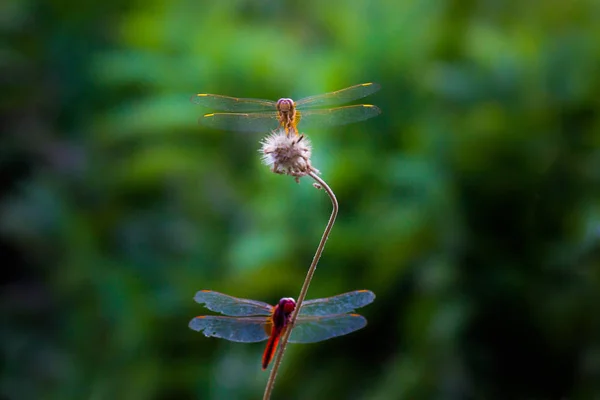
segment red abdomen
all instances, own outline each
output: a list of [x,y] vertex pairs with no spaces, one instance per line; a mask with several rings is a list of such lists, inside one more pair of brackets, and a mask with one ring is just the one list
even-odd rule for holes
[[275,353],[280,338],[281,330],[282,329],[273,327],[270,337],[266,345],[262,360],[262,369],[265,370],[268,366],[272,359]]

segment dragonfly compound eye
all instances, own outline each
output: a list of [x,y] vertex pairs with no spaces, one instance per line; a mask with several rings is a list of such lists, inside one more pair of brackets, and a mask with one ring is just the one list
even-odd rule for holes
[[294,299],[292,298],[282,298],[279,303],[280,308],[286,313],[290,313],[294,311],[296,304]]
[[292,110],[294,106],[294,103],[292,99],[286,98],[282,98],[277,101],[277,110],[281,112],[288,112]]

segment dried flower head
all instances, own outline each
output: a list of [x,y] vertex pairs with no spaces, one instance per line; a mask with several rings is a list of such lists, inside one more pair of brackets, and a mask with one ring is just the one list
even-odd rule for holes
[[262,160],[264,164],[270,167],[272,172],[294,176],[297,182],[299,178],[306,175],[311,172],[319,173],[311,164],[310,159],[312,152],[310,141],[304,134],[298,135],[286,133],[284,129],[278,129],[273,132],[261,142],[261,146]]

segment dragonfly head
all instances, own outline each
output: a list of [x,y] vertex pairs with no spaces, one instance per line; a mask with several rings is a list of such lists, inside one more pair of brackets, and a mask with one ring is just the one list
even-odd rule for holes
[[276,106],[276,107],[279,112],[286,113],[291,112],[294,108],[294,102],[292,99],[288,98],[282,98],[277,101]]
[[295,308],[296,304],[295,300],[292,298],[282,298],[279,302],[279,307],[285,314],[289,314],[293,312]]

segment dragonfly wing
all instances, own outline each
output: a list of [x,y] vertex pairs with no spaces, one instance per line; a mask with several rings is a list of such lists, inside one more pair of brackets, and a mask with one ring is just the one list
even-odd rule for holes
[[373,105],[360,104],[362,105],[357,105],[318,110],[309,110],[299,112],[300,118],[299,124],[301,129],[315,129],[324,128],[337,125],[341,125],[364,120],[371,118],[380,114],[381,110],[377,107]]
[[218,312],[225,315],[232,316],[243,316],[258,315],[267,316],[271,315],[273,308],[271,305],[262,302],[246,299],[238,298],[213,291],[207,290],[202,290],[197,292],[194,299],[197,303],[206,305],[204,306],[212,311]]
[[367,323],[366,319],[360,315],[356,314],[346,314],[342,315],[324,316],[298,317],[291,333],[289,342],[296,343],[312,343],[326,340],[331,338],[348,334],[364,327]]
[[207,337],[215,337],[225,339],[230,341],[250,343],[253,342],[260,342],[268,339],[269,335],[266,333],[265,326],[268,322],[268,318],[254,317],[239,318],[218,316],[198,316],[190,321],[189,326],[192,329],[202,333]]
[[262,132],[266,133],[277,128],[279,124],[278,116],[277,112],[267,112],[263,113],[212,113],[206,114],[199,119],[199,123],[206,126],[233,131],[256,132]]
[[358,290],[327,298],[310,300],[303,302],[298,316],[322,316],[343,314],[352,312],[359,308],[369,304],[375,299],[375,295],[373,292],[366,290]]
[[259,111],[276,110],[276,102],[268,100],[256,99],[238,98],[220,95],[202,93],[192,96],[190,100],[194,103],[200,105],[209,109],[225,111],[238,112]]
[[376,83],[364,83],[336,91],[304,98],[295,102],[296,106],[300,109],[314,107],[321,107],[331,105],[335,105],[344,104],[367,96],[379,90],[380,89],[380,85]]

